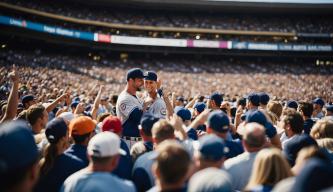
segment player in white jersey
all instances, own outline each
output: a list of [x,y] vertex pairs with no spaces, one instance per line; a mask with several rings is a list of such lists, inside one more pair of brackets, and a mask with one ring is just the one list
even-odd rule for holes
[[150,101],[151,104],[148,106],[147,111],[155,116],[159,118],[165,119],[167,110],[166,109],[166,105],[164,101],[161,97],[157,92],[158,85],[157,84],[157,75],[156,73],[152,71],[148,71],[145,78],[144,85],[145,89],[149,95],[148,96],[147,101]]
[[140,91],[143,86],[144,82],[143,78],[145,77],[142,69],[136,68],[132,68],[127,73],[127,83],[126,87],[120,94],[117,101],[116,105],[116,109],[117,117],[121,119],[123,130],[123,137],[130,148],[136,142],[141,140],[139,131],[138,127],[144,110],[145,110],[144,103],[136,94],[137,91]]

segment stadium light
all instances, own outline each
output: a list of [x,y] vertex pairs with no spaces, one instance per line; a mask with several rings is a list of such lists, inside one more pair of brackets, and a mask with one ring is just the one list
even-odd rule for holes
[[195,39],[196,38],[198,41],[200,39],[200,35],[196,35]]
[[6,44],[4,44],[0,47],[5,48],[6,48]]

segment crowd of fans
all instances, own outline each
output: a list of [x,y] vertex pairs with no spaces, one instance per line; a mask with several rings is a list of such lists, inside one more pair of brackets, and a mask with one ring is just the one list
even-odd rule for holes
[[130,8],[126,8],[99,6],[88,6],[83,4],[79,4],[63,2],[58,2],[55,4],[49,4],[48,2],[36,0],[32,1],[12,1],[4,0],[4,2],[46,12],[77,18],[88,20],[99,21],[111,23],[126,24],[150,26],[174,27],[189,28],[223,29],[232,30],[257,31],[290,32],[317,33],[331,33],[333,30],[333,25],[332,21],[329,17],[311,16],[289,16],[288,19],[283,15],[270,16],[264,15],[229,14],[204,12],[165,11],[159,10],[141,10]]
[[185,55],[163,56],[153,56],[149,58],[143,58],[140,56],[135,56],[124,59],[114,59],[119,56],[109,57],[105,54],[99,53],[98,60],[94,60],[95,54],[90,55],[82,53],[72,54],[58,51],[35,49],[37,50],[17,49],[10,50],[9,48],[0,52],[1,63],[2,85],[1,90],[9,90],[9,86],[3,83],[5,75],[13,64],[20,66],[18,70],[22,76],[22,87],[31,87],[34,94],[39,95],[43,93],[53,94],[54,89],[64,89],[69,86],[74,94],[79,95],[92,89],[95,84],[105,84],[105,89],[110,95],[117,94],[122,90],[123,84],[126,81],[124,77],[128,68],[135,67],[150,68],[158,73],[166,91],[175,92],[176,95],[184,97],[188,99],[198,94],[208,96],[209,91],[218,90],[224,93],[225,97],[231,100],[240,96],[244,96],[249,92],[255,90],[269,92],[272,97],[282,100],[293,99],[299,100],[304,99],[311,100],[319,96],[328,101],[332,101],[332,84],[333,80],[331,75],[333,71],[332,66],[317,66],[313,63],[307,63],[301,60],[276,61],[268,59],[260,60],[248,58],[223,57],[211,58],[207,56],[195,59]]
[[[1,56],[1,62],[28,62],[31,57],[30,66],[19,65],[5,66],[1,68],[1,87],[5,97],[1,99],[0,128],[0,190],[5,192],[10,191],[59,191],[63,192],[86,191],[201,191],[306,191],[333,190],[333,103],[318,97],[311,101],[274,98],[266,93],[249,90],[245,97],[240,97],[236,100],[229,100],[220,93],[218,88],[208,89],[204,92],[208,97],[196,95],[186,103],[184,97],[177,97],[174,92],[170,97],[164,87],[177,93],[177,87],[169,86],[168,81],[185,73],[170,73],[170,79],[164,79],[164,74],[152,71],[156,66],[145,65],[146,72],[139,68],[124,69],[108,66],[112,70],[119,72],[124,81],[119,81],[120,92],[109,98],[111,88],[100,84],[88,90],[95,83],[92,79],[96,71],[92,72],[90,78],[83,72],[88,64],[72,65],[70,71],[66,71],[66,64],[59,64],[65,60],[73,62],[69,56],[63,60],[58,56],[44,55],[41,50],[29,55],[24,52],[10,51]],[[209,72],[187,71],[200,76]],[[57,63],[40,64],[49,60],[61,60]],[[265,82],[257,82],[257,87],[261,85]],[[182,83],[192,80],[182,79]],[[238,88],[247,90],[244,85]],[[306,95],[299,95],[304,100]],[[52,69],[60,66],[63,69]],[[326,84],[326,89],[332,89]],[[104,71],[108,68],[99,68]]]

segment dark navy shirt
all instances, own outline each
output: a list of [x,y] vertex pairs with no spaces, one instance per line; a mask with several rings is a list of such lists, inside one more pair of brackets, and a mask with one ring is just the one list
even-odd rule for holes
[[196,130],[192,128],[191,128],[187,131],[187,135],[190,139],[194,140],[198,140],[198,138]]
[[112,173],[123,179],[127,179],[127,180],[131,179],[131,175],[132,167],[133,167],[132,160],[131,158],[129,149],[127,145],[123,139],[121,139],[121,149],[123,149],[127,154],[123,156],[124,155],[121,155],[119,161],[118,165],[114,171]]
[[46,192],[44,191],[53,192],[58,192],[60,189],[64,181],[72,174],[85,167],[85,165],[82,160],[81,160],[74,156],[67,154],[64,153],[55,158],[53,166],[46,175],[40,175],[40,179],[35,187],[35,192]]
[[82,160],[87,167],[89,163],[89,162],[87,154],[87,146],[82,145],[78,144],[74,144],[70,146],[65,152],[67,154],[73,155],[74,156]]
[[149,152],[153,150],[153,143],[150,141],[146,141],[143,143],[146,149],[146,152]]
[[313,120],[309,118],[310,119],[305,120],[304,123],[303,130],[304,128],[304,133],[309,134],[310,134],[312,127],[315,123],[315,121],[313,121]]
[[231,158],[235,157],[240,154],[244,152],[244,150],[240,140],[224,140],[226,147],[228,147],[229,151],[226,154],[226,158]]

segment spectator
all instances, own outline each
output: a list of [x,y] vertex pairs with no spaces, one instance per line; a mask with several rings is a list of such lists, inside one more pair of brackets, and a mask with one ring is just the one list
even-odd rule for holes
[[200,171],[199,171],[192,176],[189,182],[188,189],[188,191],[213,192],[218,191],[226,191],[224,192],[232,191],[231,178],[229,174],[224,171],[220,169],[211,167],[212,168],[207,168]]
[[301,114],[303,118],[304,122],[303,130],[305,134],[310,134],[312,128],[315,123],[311,118],[313,111],[313,107],[311,103],[304,102],[300,102],[298,108],[298,110]]
[[329,138],[333,138],[333,122],[329,120],[323,119],[319,120],[318,120],[313,127],[310,134],[312,138],[316,139]]
[[281,153],[278,149],[264,149],[259,152],[255,159],[252,171],[251,176],[245,190],[256,191],[271,191],[275,184],[284,179],[292,176],[288,162],[284,158]]
[[32,191],[35,184],[38,179],[38,151],[33,137],[26,123],[18,121],[11,122],[0,124],[0,160],[2,165],[0,169],[0,191],[7,192],[27,192]]
[[298,108],[298,103],[297,102],[293,100],[289,100],[286,104],[286,105],[287,108],[291,108],[295,110],[299,109]]
[[49,143],[47,147],[44,152],[44,158],[40,160],[40,178],[36,186],[35,191],[53,191],[58,192],[60,189],[62,184],[68,176],[77,171],[85,167],[84,162],[81,160],[71,155],[64,153],[68,146],[69,140],[68,128],[64,120],[59,118],[56,118],[48,123],[45,132],[46,137]]
[[[123,179],[125,179],[129,180],[131,177],[132,165],[133,167],[129,149],[126,143],[123,139],[120,139],[121,143],[120,148],[126,152],[126,155],[122,155],[119,159],[119,162],[117,167],[113,170],[113,174]],[[122,127],[120,119],[115,116],[109,116],[103,120],[102,126],[101,128],[103,132],[108,131],[112,132],[116,134],[121,138],[122,131]]]
[[26,116],[27,120],[31,126],[33,134],[35,135],[40,133],[45,127],[48,121],[48,114],[45,109],[46,108],[41,105],[36,104],[31,106],[30,106],[26,113]]
[[223,100],[222,94],[218,93],[219,92],[214,92],[214,94],[213,92],[209,98],[208,107],[210,109],[216,110],[220,110],[221,102],[222,104]]
[[333,121],[333,105],[328,105],[326,108],[326,112],[325,119],[327,119]]
[[196,155],[195,156],[195,161],[196,167],[199,171],[200,170],[210,167],[221,168],[225,159],[225,154],[229,149],[225,146],[224,141],[219,138],[218,136],[212,134],[201,137],[199,140],[199,144]]
[[270,99],[270,98],[268,94],[264,92],[261,92],[257,95],[259,95],[260,104],[260,108],[262,109],[266,109],[268,103]]
[[95,122],[89,117],[85,116],[80,116],[75,118],[70,122],[69,127],[69,133],[74,142],[64,153],[72,155],[81,160],[84,162],[85,166],[88,166],[89,162],[87,155],[87,147],[90,140],[95,134],[94,130],[96,126]]
[[263,126],[259,124],[255,123],[249,123],[245,125],[245,130],[242,141],[245,152],[233,158],[231,158],[225,161],[224,166],[226,170],[231,176],[233,178],[232,183],[232,189],[239,191],[243,190],[248,182],[252,171],[252,167],[255,159],[259,151],[264,147],[266,143],[266,139],[265,130]]
[[64,183],[61,190],[63,192],[71,192],[84,190],[85,191],[92,191],[101,192],[108,191],[111,189],[115,191],[135,191],[135,188],[132,182],[125,180],[120,179],[112,174],[110,174],[117,166],[119,160],[119,156],[127,153],[120,148],[120,138],[115,134],[107,131],[98,134],[92,138],[89,142],[88,147],[89,165],[84,169],[71,175]]
[[287,109],[284,113],[282,117],[282,125],[281,125],[284,130],[284,134],[285,134],[287,138],[281,140],[282,144],[282,149],[284,149],[287,143],[291,141],[296,138],[295,136],[301,135],[303,131],[304,121],[300,113],[290,109]]
[[157,148],[155,161],[152,168],[155,176],[155,180],[156,186],[149,190],[150,192],[157,191],[168,191],[166,190],[175,191],[186,191],[185,184],[186,180],[187,180],[191,170],[192,165],[191,158],[187,151],[178,143],[175,141],[168,141],[168,140],[161,143]]
[[320,119],[324,117],[324,114],[322,110],[323,110],[323,107],[325,104],[324,100],[320,99],[322,98],[315,98],[317,99],[313,100],[313,112],[312,117],[315,118]]

